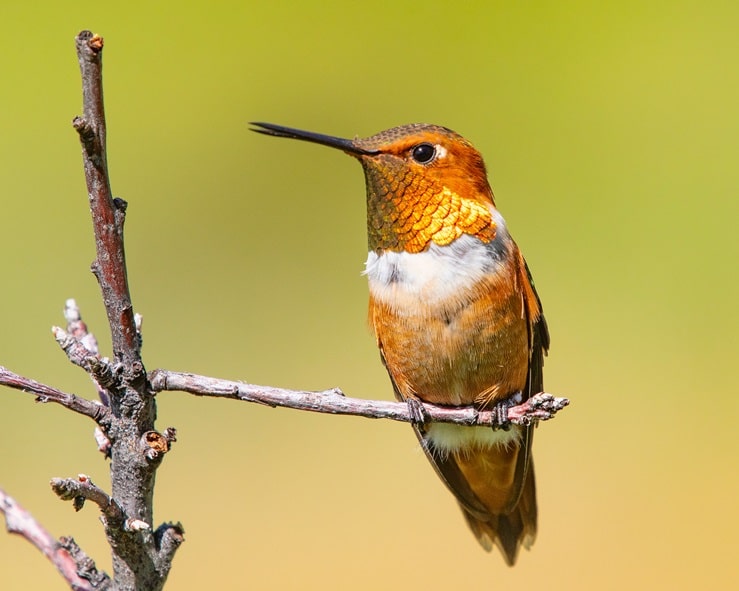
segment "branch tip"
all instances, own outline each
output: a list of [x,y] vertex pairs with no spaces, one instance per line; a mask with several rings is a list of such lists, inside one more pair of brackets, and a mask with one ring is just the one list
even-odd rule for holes
[[78,46],[87,47],[94,53],[98,53],[103,50],[104,40],[100,35],[96,34],[89,30],[84,30],[77,34],[76,38]]

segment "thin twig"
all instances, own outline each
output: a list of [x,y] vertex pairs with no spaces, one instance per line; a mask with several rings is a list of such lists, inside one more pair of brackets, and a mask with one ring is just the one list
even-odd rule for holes
[[71,538],[64,538],[60,541],[56,540],[48,531],[35,520],[31,514],[18,504],[15,500],[0,489],[0,512],[4,513],[8,532],[18,534],[27,540],[43,553],[58,570],[74,591],[98,591],[110,588],[110,579],[106,574],[96,570],[95,565]]
[[[410,423],[413,419],[407,404],[401,402],[379,401],[346,397],[338,388],[317,392],[292,390],[265,386],[260,386],[186,373],[157,369],[148,374],[153,391],[182,391],[197,395],[231,399],[259,403],[273,407],[282,407],[324,413],[360,416],[371,418],[383,418]],[[555,397],[547,393],[541,393],[520,404],[509,408],[508,419],[513,424],[528,425],[537,420],[548,420],[570,403],[568,399]],[[423,403],[428,420],[465,425],[494,425],[496,419],[492,411],[480,411],[472,407],[450,408]]]
[[72,500],[77,511],[81,509],[85,501],[89,500],[99,506],[107,527],[123,527],[126,519],[124,511],[119,504],[100,488],[92,482],[89,476],[80,473],[76,479],[68,478],[53,478],[50,483],[52,490],[63,500]]
[[110,422],[111,417],[110,410],[98,402],[85,399],[73,394],[69,394],[31,379],[19,375],[0,365],[0,384],[19,390],[32,393],[37,395],[37,401],[42,403],[53,402],[61,405],[75,412],[91,418],[101,426],[106,427]]
[[120,388],[122,377],[119,372],[124,368],[122,364],[112,365],[109,360],[90,350],[84,342],[57,326],[51,328],[55,339],[72,363],[82,368],[89,373],[103,404],[109,406],[110,398],[108,394],[108,390]]
[[[53,327],[52,331],[58,343],[67,354],[71,362],[82,367],[89,373],[98,393],[99,398],[104,405],[110,406],[110,401],[107,389],[119,386],[119,380],[116,374],[116,369],[107,358],[100,357],[98,342],[93,333],[89,332],[87,325],[82,318],[81,311],[75,299],[70,298],[65,301],[64,316],[67,322],[66,332],[58,327]],[[140,332],[138,319],[136,323],[138,333]],[[136,319],[140,315],[135,315]]]
[[[67,322],[66,331],[58,327],[52,327],[52,331],[57,342],[65,352],[71,362],[81,367],[87,371],[95,387],[101,402],[106,407],[110,407],[110,397],[107,389],[120,387],[120,377],[117,372],[117,368],[110,363],[108,359],[100,357],[98,342],[93,333],[89,331],[87,324],[83,321],[81,311],[75,299],[66,299],[64,310],[64,317]],[[95,438],[98,445],[98,449],[106,458],[110,458],[111,446],[110,439],[100,427],[95,428]]]

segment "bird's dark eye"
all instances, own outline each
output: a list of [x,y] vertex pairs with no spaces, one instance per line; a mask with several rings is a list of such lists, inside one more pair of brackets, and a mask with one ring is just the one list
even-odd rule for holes
[[436,153],[436,148],[432,144],[426,143],[422,143],[412,148],[411,155],[413,159],[417,162],[421,164],[426,164],[430,162],[435,157]]

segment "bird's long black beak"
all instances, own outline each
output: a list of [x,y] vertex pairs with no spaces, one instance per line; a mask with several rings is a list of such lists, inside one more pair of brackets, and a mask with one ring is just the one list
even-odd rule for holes
[[379,153],[378,151],[372,151],[361,148],[352,140],[325,135],[263,122],[251,122],[252,127],[251,131],[271,136],[288,138],[301,140],[319,144],[339,149],[351,155],[359,156],[364,155],[375,155]]

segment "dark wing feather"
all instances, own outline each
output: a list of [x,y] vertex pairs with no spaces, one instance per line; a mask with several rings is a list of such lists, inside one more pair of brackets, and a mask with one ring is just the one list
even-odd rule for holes
[[[525,259],[521,255],[521,259],[526,275],[525,279],[529,285],[533,294],[538,312],[532,308],[528,299],[524,298],[525,313],[528,321],[530,350],[529,368],[527,382],[523,394],[524,401],[543,391],[543,371],[544,357],[549,349],[550,339],[547,324],[543,312],[541,301],[536,291],[533,279]],[[533,470],[531,455],[534,425],[525,428],[522,447],[517,460],[515,483],[516,482],[516,494],[512,496],[509,509],[513,509],[518,502],[529,470]]]

